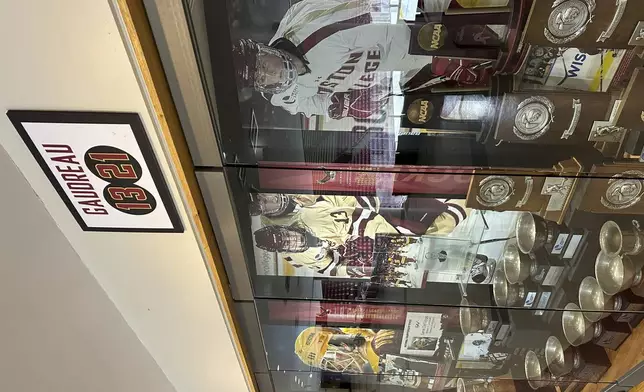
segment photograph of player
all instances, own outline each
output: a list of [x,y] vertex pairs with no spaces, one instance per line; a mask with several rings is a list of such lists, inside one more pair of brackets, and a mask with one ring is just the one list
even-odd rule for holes
[[399,331],[385,329],[379,330],[360,328],[340,328],[316,326],[304,329],[297,337],[295,343],[295,353],[304,364],[327,371],[354,374],[376,374],[381,375],[380,379],[383,384],[406,386],[412,388],[426,388],[432,384],[439,367],[437,362],[431,362],[424,358],[416,358],[400,355],[401,335]]
[[[430,198],[407,198],[402,208],[382,208],[379,198],[369,196],[301,195],[269,194],[253,194],[249,213],[260,218],[261,227],[252,229],[256,248],[266,252],[277,253],[293,266],[310,268],[321,275],[336,276],[366,277],[372,274],[374,245],[378,234],[406,235],[449,234],[467,215],[463,200],[442,201]],[[389,237],[381,241],[391,241]]]
[[295,342],[295,353],[304,363],[325,370],[340,372],[378,374],[379,368],[380,356],[399,352],[400,342],[400,337],[394,330],[381,330],[375,331],[371,329],[359,328],[337,328],[316,326],[307,328],[300,333]]
[[[435,83],[454,81],[461,85],[485,84],[491,73],[491,68],[476,61],[441,58],[407,53],[412,33],[406,23],[374,23],[372,16],[375,2],[367,0],[303,0],[291,6],[281,20],[273,37],[266,44],[242,37],[234,42],[233,51],[238,89],[250,89],[262,94],[273,106],[282,108],[291,114],[302,114],[306,116],[326,116],[336,120],[344,118],[365,119],[380,113],[391,94],[391,72],[402,72],[401,85],[405,88],[428,87]],[[458,96],[452,96],[451,100],[459,100]]]
[[438,338],[430,337],[413,337],[410,342],[407,348],[415,350],[435,350],[438,343]]

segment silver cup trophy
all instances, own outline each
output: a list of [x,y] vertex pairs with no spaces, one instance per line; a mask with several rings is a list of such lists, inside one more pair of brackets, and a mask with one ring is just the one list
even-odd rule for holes
[[540,359],[535,352],[530,350],[526,353],[524,365],[526,378],[530,387],[535,390],[552,385],[554,381],[554,377],[553,376],[545,365],[545,362]]
[[505,273],[503,269],[498,269],[494,274],[492,283],[494,299],[497,306],[513,306],[525,299],[526,293],[524,285],[520,283],[515,284],[511,284],[507,281]]
[[583,313],[577,305],[573,303],[570,303],[566,305],[562,314],[562,327],[564,335],[569,344],[573,346],[579,346],[589,342],[595,338],[600,336],[603,330],[600,323],[594,323],[586,319]]
[[477,332],[486,328],[489,324],[491,316],[491,311],[487,308],[473,308],[469,306],[475,305],[474,303],[470,303],[467,299],[463,298],[460,304],[459,313],[460,328],[464,335]]
[[560,340],[555,336],[550,336],[547,340],[545,348],[545,356],[546,364],[552,375],[556,377],[560,377],[569,374],[572,370],[581,366],[582,360],[579,351],[573,346],[568,346],[565,348]]
[[558,226],[555,222],[549,221],[537,215],[527,212],[522,212],[517,220],[516,227],[516,232],[517,244],[522,253],[528,254],[543,247],[548,243],[553,243],[558,233]]
[[640,268],[637,268],[629,256],[609,255],[601,251],[596,258],[595,267],[595,276],[599,285],[604,293],[608,295],[614,295],[640,283],[642,279],[642,272]]
[[503,252],[502,257],[503,270],[508,283],[515,284],[522,282],[528,278],[530,273],[530,267],[532,260],[528,255],[521,252],[518,247],[517,243],[514,241],[508,241]]
[[639,223],[634,219],[631,226],[622,227],[613,221],[608,221],[603,224],[600,231],[599,238],[600,246],[601,250],[609,256],[614,256],[623,254],[630,255],[636,255],[644,252],[644,233],[640,229]]
[[585,318],[592,322],[596,322],[610,315],[609,311],[617,311],[621,309],[622,304],[622,300],[619,295],[613,296],[604,293],[596,278],[591,276],[589,276],[583,279],[579,287],[578,296],[580,308],[582,309]]

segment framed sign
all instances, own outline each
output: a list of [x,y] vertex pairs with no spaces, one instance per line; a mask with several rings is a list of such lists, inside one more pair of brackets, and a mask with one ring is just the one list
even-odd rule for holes
[[138,114],[131,113],[78,112],[9,111],[7,115],[58,193],[78,223],[84,231],[119,232],[183,232],[182,224]]

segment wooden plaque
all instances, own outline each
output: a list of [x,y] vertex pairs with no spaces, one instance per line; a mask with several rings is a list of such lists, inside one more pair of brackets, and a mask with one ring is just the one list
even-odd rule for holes
[[[523,175],[525,176],[498,174],[475,174],[472,178],[466,202],[467,207],[483,210],[506,211],[526,211],[539,212],[544,204],[547,203],[547,196],[540,193],[546,177],[540,176]],[[497,181],[501,184],[509,180],[512,186],[512,190],[505,201],[498,205],[493,205],[497,203],[487,203],[485,193],[494,192],[489,188],[492,182]]]
[[534,2],[525,31],[525,43],[548,46],[588,48],[607,48],[611,49],[632,48],[629,44],[634,31],[640,20],[644,20],[644,9],[640,0],[539,0]]
[[616,117],[616,125],[622,127],[638,131],[644,130],[644,73],[643,68],[637,68],[634,71],[631,79],[624,93],[621,98],[622,102],[621,107]]
[[585,93],[581,92],[567,93],[556,93],[544,92],[539,94],[531,93],[513,93],[505,94],[501,105],[495,138],[509,142],[515,142],[549,144],[576,144],[588,141],[588,137],[594,121],[607,119],[610,100],[610,95],[605,93]]
[[579,209],[585,211],[596,213],[627,214],[644,214],[644,169],[644,164],[637,164],[594,166],[591,171],[592,177],[586,180],[588,183],[584,196],[580,204]]

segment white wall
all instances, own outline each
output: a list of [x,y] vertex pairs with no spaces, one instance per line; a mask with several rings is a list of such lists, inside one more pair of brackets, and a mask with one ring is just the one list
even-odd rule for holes
[[[139,113],[147,130],[186,229],[184,234],[88,233],[81,230],[5,116],[0,113],[0,143],[18,167],[74,250],[178,392],[220,391],[233,392],[247,390],[237,358],[226,328],[201,255],[158,137],[130,63],[107,0],[0,1],[0,112],[12,109],[122,111]],[[25,238],[28,233],[4,229],[10,243],[21,241],[25,246],[34,248],[34,263],[45,254],[50,256],[39,261],[56,266],[66,254],[48,251],[63,238],[43,234]],[[12,225],[24,215],[30,214],[28,200],[19,195],[20,206],[13,206],[12,217],[1,217],[0,226]],[[46,292],[37,293],[41,286],[33,284],[34,295],[47,296]],[[34,301],[34,306],[43,305],[43,312],[56,311],[45,308],[45,302]],[[3,191],[9,184],[2,182]],[[13,258],[24,257],[14,253]]]

